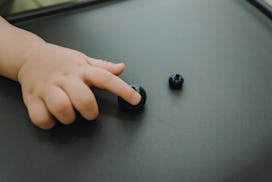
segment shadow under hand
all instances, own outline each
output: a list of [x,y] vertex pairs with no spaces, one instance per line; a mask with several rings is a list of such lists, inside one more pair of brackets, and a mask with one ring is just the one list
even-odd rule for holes
[[41,130],[37,128],[35,130],[36,135],[38,136],[40,140],[47,142],[51,142],[61,144],[68,144],[73,143],[83,138],[93,138],[97,137],[100,133],[102,126],[98,119],[93,121],[88,121],[83,118],[78,113],[76,121],[73,124],[69,125],[64,125],[58,122],[56,123],[55,127],[50,130],[41,132]]
[[108,125],[105,127],[112,127],[117,125],[122,128],[122,131],[133,132],[137,131],[140,126],[142,126],[142,122],[144,121],[144,117],[146,113],[146,107],[143,111],[134,113],[128,113],[121,110],[118,107],[117,97],[114,95],[106,91],[98,89],[92,89],[96,96],[99,107],[100,113],[99,118],[93,121],[88,121],[83,118],[78,112],[77,115],[77,119],[73,124],[69,125],[62,125],[61,123],[57,122],[54,128],[50,130],[41,132],[41,130],[37,128],[34,130],[36,135],[38,136],[40,140],[47,142],[51,142],[61,144],[73,143],[83,138],[89,138],[87,140],[96,139],[101,136],[102,130],[102,125]]

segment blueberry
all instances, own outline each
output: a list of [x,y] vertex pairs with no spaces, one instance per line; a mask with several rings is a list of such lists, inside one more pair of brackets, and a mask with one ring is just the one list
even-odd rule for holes
[[183,85],[184,79],[180,74],[174,74],[170,76],[169,81],[169,85],[171,89],[176,89],[174,90],[181,89]]
[[144,107],[146,100],[146,93],[144,89],[140,86],[130,84],[132,85],[129,85],[141,95],[141,101],[136,105],[132,105],[127,102],[120,97],[118,97],[118,104],[120,109],[127,112],[138,112],[143,110],[144,108]]

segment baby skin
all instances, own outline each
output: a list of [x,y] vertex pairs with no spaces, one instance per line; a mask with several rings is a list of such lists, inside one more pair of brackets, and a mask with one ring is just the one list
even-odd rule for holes
[[95,96],[90,88],[92,86],[110,91],[116,95],[121,97],[132,105],[138,104],[141,99],[140,95],[118,76],[124,71],[125,67],[123,63],[116,64],[109,62],[92,58],[78,51],[62,47],[48,43],[33,33],[20,29],[10,24],[0,17],[0,75],[19,82],[21,86],[23,99],[28,111],[31,120],[34,124],[42,129],[49,129],[55,126],[55,118],[62,123],[66,125],[73,123],[75,120],[77,111],[87,120],[91,121],[98,117],[99,111]]

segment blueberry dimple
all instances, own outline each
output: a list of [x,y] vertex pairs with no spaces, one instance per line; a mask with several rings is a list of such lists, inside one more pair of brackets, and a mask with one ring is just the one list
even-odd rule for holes
[[174,74],[170,76],[169,81],[169,85],[171,89],[176,89],[174,90],[181,89],[183,85],[184,79],[180,74]]
[[136,105],[132,105],[124,100],[120,97],[118,97],[118,104],[121,110],[128,112],[138,112],[143,110],[144,108],[144,107],[146,100],[146,93],[144,89],[140,86],[136,85],[132,85],[132,83],[130,86],[141,95],[141,101]]

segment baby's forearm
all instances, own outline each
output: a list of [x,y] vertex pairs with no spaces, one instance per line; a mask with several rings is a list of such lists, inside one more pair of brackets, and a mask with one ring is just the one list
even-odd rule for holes
[[21,66],[24,62],[30,53],[41,44],[45,42],[40,38],[34,34],[24,30],[18,28],[10,24],[0,16],[0,75],[3,76],[7,77],[13,80],[17,80],[18,71],[19,71]]

